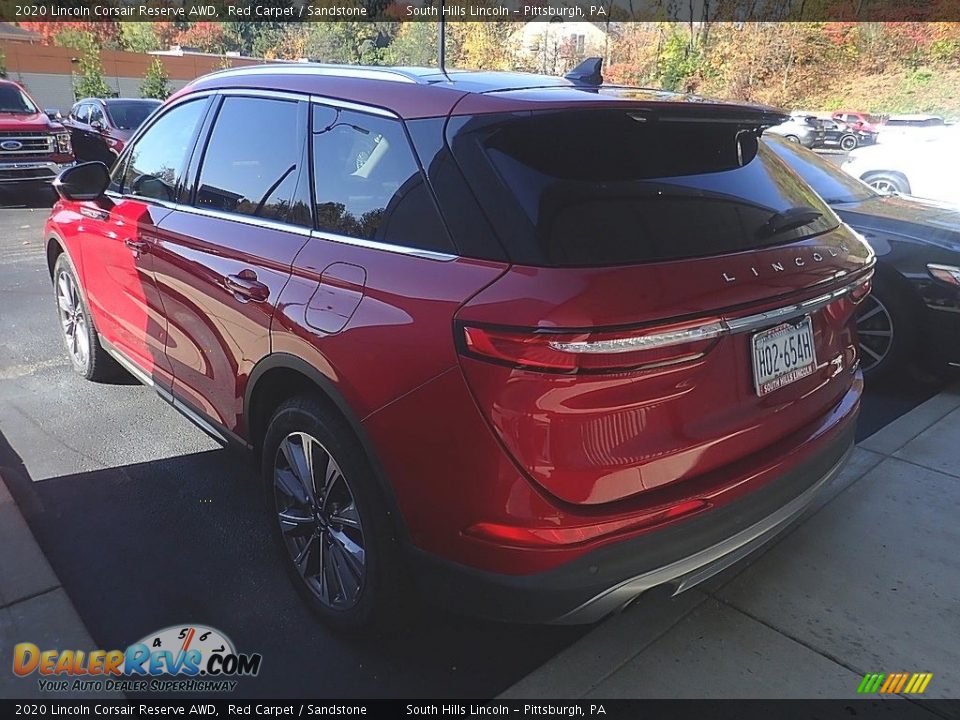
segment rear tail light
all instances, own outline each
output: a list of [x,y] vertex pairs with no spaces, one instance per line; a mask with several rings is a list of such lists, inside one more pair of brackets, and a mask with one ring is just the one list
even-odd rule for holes
[[953,266],[934,264],[928,264],[927,268],[931,275],[937,279],[955,286],[960,286],[960,268]]
[[503,545],[522,547],[558,547],[573,546],[608,536],[643,529],[649,529],[667,522],[699,512],[710,507],[710,502],[697,498],[627,518],[583,525],[563,527],[529,527],[490,523],[478,523],[467,529],[466,534],[476,538]]
[[608,373],[660,368],[696,360],[704,356],[721,337],[728,334],[762,329],[801,315],[813,313],[847,295],[855,305],[867,297],[871,288],[871,275],[866,275],[843,287],[813,299],[748,316],[725,318],[702,318],[689,322],[651,328],[589,331],[526,329],[463,323],[457,325],[457,341],[460,352],[467,356],[516,368],[557,373]]
[[855,286],[850,291],[850,299],[854,304],[858,304],[864,300],[869,294],[872,288],[872,277]]
[[726,327],[719,321],[672,327],[667,329],[591,332],[549,332],[494,328],[471,325],[461,325],[461,349],[466,355],[513,366],[551,372],[608,372],[659,367],[697,359],[707,352],[719,336],[726,332]]

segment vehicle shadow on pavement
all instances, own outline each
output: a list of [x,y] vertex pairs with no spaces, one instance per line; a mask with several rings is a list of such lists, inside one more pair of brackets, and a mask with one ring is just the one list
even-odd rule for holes
[[413,614],[407,625],[389,634],[362,639],[345,637],[327,630],[302,603],[284,573],[268,529],[259,483],[243,458],[225,450],[214,450],[57,477],[35,483],[17,452],[0,433],[0,470],[39,544],[99,648],[120,649],[161,628],[184,623],[202,623],[223,631],[241,652],[260,652],[264,659],[259,676],[241,681],[234,696],[387,697],[405,696],[490,697],[497,694],[583,635],[587,628],[509,626],[453,616],[429,605]]

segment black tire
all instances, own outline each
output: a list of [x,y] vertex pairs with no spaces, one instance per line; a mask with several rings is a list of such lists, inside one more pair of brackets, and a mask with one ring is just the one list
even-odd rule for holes
[[798,136],[794,135],[790,134],[792,135],[786,135],[784,136],[787,141],[795,143],[800,143],[800,140]]
[[858,145],[858,140],[856,136],[852,135],[843,135],[840,140],[840,148],[848,152],[854,150]]
[[[872,292],[857,309],[857,325],[860,338],[860,357],[865,377],[872,382],[882,381],[905,369],[907,365],[915,361],[919,338],[917,314],[908,289],[894,279],[877,275],[874,280]],[[881,334],[886,331],[886,325],[893,334],[888,338]]]
[[890,171],[879,171],[865,174],[861,179],[869,185],[882,192],[894,191],[901,194],[910,194],[911,190],[910,185],[906,177],[899,173]]
[[[120,371],[119,365],[109,356],[100,343],[95,324],[85,300],[74,268],[66,252],[60,254],[55,264],[53,276],[57,311],[65,346],[74,371],[88,380],[102,382],[115,378]],[[64,299],[67,295],[71,296],[68,308],[64,303]],[[77,332],[80,327],[84,327],[84,332]]]
[[[405,611],[408,595],[400,560],[399,545],[387,502],[362,447],[345,421],[318,397],[298,396],[281,404],[270,420],[263,442],[261,471],[272,532],[284,567],[301,596],[326,624],[337,630],[352,632],[389,628]],[[323,455],[317,457],[317,446],[312,446],[314,468],[319,475],[322,458],[324,473],[328,468],[326,457],[332,458],[343,479],[326,494],[314,487],[313,515],[328,513],[324,520],[302,521],[310,515],[310,503],[292,500],[294,494],[280,488],[297,476],[287,454],[298,444],[291,440],[284,450],[280,444],[299,435],[301,450],[306,442],[304,435],[316,440]],[[348,551],[346,541],[363,549],[363,575],[354,588],[357,554]],[[347,513],[352,501],[354,510],[349,513],[359,521],[359,528],[336,523],[337,512]],[[300,567],[293,555],[311,546]],[[336,492],[344,503],[338,511],[334,501]],[[340,593],[333,591],[338,586],[346,589]],[[300,518],[296,523],[288,520],[293,516]],[[348,536],[347,541],[335,539]]]

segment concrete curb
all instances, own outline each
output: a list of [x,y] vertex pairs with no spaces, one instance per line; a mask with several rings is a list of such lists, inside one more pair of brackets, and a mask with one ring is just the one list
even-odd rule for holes
[[38,544],[0,474],[0,560],[0,694],[2,698],[28,699],[122,697],[117,694],[101,694],[86,692],[44,693],[39,690],[36,674],[22,680],[12,674],[13,648],[19,642],[32,642],[42,649],[96,649],[96,645]]

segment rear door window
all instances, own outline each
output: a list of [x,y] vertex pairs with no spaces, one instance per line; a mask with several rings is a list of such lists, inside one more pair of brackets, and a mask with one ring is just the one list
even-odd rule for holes
[[636,111],[596,109],[473,117],[448,128],[448,141],[508,251],[516,262],[552,266],[589,266],[627,264],[717,255],[795,241],[836,227],[839,221],[818,195],[767,148],[759,146],[757,128],[733,122],[693,122],[681,118],[662,118]]
[[351,238],[371,240],[411,248],[444,251],[451,251],[451,244],[432,195],[410,145],[406,132],[400,120],[316,103],[313,110],[312,135],[315,216],[318,230]]

